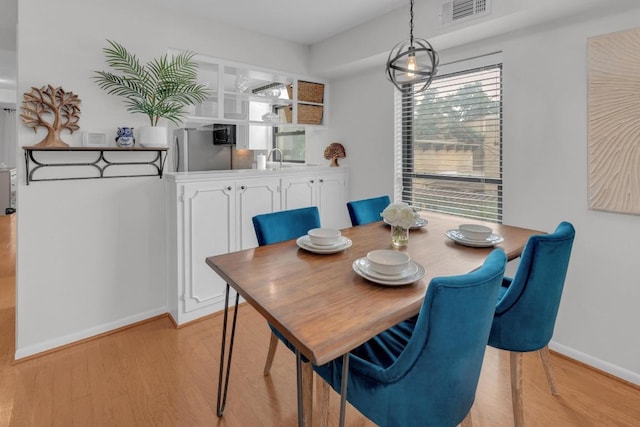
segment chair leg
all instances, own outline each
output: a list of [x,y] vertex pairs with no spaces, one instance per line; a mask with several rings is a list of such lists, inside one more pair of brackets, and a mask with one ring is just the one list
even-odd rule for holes
[[514,427],[524,427],[523,401],[522,394],[522,352],[510,352],[510,363],[511,383],[512,401],[514,421]]
[[551,394],[555,396],[559,395],[556,386],[553,376],[551,367],[550,363],[549,350],[548,346],[546,346],[539,350],[540,358],[542,362],[543,366],[548,382]]
[[264,376],[269,375],[270,371],[273,361],[278,342],[277,336],[272,332],[271,335],[269,347],[267,357],[264,368],[264,373],[263,371]]
[[469,412],[467,415],[460,424],[460,427],[473,427],[471,415],[471,411],[469,411]]
[[319,427],[328,427],[329,406],[329,402],[330,388],[329,384],[320,377],[316,378],[317,383],[316,387],[318,404],[319,408],[318,409],[320,419],[319,420]]

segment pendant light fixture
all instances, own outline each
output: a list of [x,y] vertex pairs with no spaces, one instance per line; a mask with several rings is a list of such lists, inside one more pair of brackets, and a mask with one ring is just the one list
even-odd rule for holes
[[424,91],[430,84],[437,71],[439,60],[438,55],[429,42],[423,39],[418,38],[414,39],[413,34],[414,0],[410,0],[410,38],[397,44],[391,51],[388,58],[386,66],[387,77],[401,92],[413,89],[415,94]]

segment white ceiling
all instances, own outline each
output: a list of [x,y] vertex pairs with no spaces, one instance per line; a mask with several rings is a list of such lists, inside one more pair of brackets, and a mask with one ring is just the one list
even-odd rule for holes
[[409,4],[409,0],[242,0],[156,0],[156,5],[172,10],[183,11],[206,17],[252,31],[303,44],[312,44],[323,40],[401,7]]
[[[304,44],[311,44],[321,41],[401,7],[409,4],[409,0],[221,0],[155,0],[155,7],[161,7],[186,15],[205,17],[241,28],[282,39]],[[15,31],[17,20],[17,8],[18,0],[0,0],[0,34]],[[6,55],[10,52],[5,52],[4,56],[0,55],[0,87],[15,87],[15,60]]]
[[[206,17],[248,30],[303,44],[312,44],[323,40],[401,7],[409,4],[409,0],[226,0],[156,0],[154,5],[187,15]],[[18,0],[0,0],[0,30],[15,31],[17,20],[17,8]]]

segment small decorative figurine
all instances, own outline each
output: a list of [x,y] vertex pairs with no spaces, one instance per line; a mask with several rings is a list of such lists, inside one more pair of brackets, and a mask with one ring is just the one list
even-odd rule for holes
[[332,167],[337,167],[339,166],[338,162],[338,158],[345,158],[346,156],[345,150],[342,144],[335,142],[325,148],[324,153],[324,159],[331,160],[330,165]]
[[54,88],[51,84],[40,88],[32,87],[31,93],[24,93],[24,99],[22,107],[23,112],[20,116],[25,125],[34,129],[34,133],[37,133],[37,127],[45,127],[48,132],[46,137],[34,146],[39,147],[68,147],[68,144],[63,141],[60,136],[62,130],[67,129],[72,133],[80,128],[78,124],[80,113],[79,105],[81,101],[73,92],[66,92],[60,87]]
[[133,133],[134,128],[128,127],[119,127],[117,131],[117,135],[115,139],[116,142],[119,147],[128,148],[133,147],[135,143],[135,139]]

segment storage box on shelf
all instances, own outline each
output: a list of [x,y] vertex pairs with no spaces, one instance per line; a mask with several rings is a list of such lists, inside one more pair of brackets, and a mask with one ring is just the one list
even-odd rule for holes
[[[324,103],[324,89],[325,85],[320,83],[316,83],[304,81],[299,80],[298,83],[297,100],[300,102],[306,102],[320,104]],[[293,85],[288,85],[287,90],[290,99],[293,99]]]
[[[297,91],[295,91],[294,85],[287,85],[287,91],[291,99],[296,99],[297,115],[296,124],[320,125],[323,124],[324,108],[323,101],[324,103],[325,86],[324,84],[298,80],[297,83]],[[293,112],[293,105],[284,111],[287,123],[294,123]]]
[[[297,117],[296,124],[321,125],[323,121],[323,116],[324,108],[321,106],[309,105],[301,104],[299,103],[297,107]],[[285,110],[286,123],[293,123],[293,107],[289,106]]]

